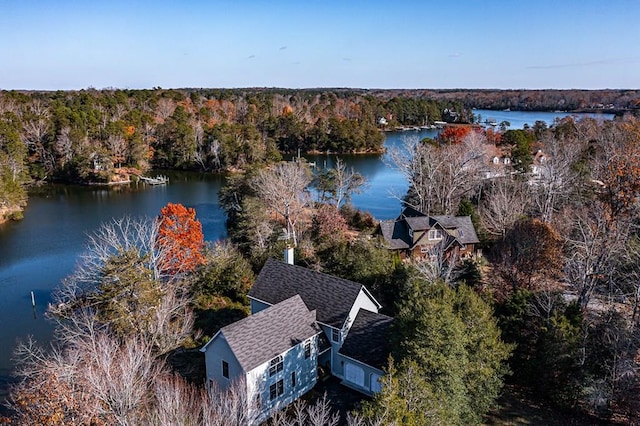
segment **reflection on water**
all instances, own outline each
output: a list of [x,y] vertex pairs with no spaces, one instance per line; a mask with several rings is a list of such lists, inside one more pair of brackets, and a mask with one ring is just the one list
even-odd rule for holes
[[[32,335],[41,342],[48,342],[53,327],[43,316],[53,290],[63,278],[71,273],[78,258],[85,246],[88,234],[97,229],[103,222],[128,215],[135,217],[146,216],[150,217],[157,216],[161,208],[169,202],[179,203],[196,208],[198,218],[202,222],[205,239],[212,240],[223,238],[226,234],[224,212],[219,208],[217,195],[223,181],[223,177],[193,173],[172,173],[170,185],[164,186],[93,187],[83,186],[46,185],[30,195],[28,207],[21,222],[8,222],[0,226],[0,376],[6,376],[10,370],[10,356],[17,339]],[[36,303],[36,318],[34,321],[30,291],[34,291]]]

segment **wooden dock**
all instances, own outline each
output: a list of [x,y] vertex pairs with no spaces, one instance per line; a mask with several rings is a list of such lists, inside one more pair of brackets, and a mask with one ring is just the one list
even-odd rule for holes
[[161,175],[159,175],[155,177],[150,177],[140,176],[140,180],[145,183],[147,184],[154,185],[164,185],[168,183],[169,179],[168,177]]

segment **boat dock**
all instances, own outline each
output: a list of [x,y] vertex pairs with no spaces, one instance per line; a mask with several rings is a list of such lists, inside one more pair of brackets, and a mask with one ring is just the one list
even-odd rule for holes
[[154,178],[155,177],[150,177],[140,176],[139,180],[140,179],[143,182],[147,184],[154,185],[163,185],[168,183],[169,179],[168,177],[161,175],[159,175]]

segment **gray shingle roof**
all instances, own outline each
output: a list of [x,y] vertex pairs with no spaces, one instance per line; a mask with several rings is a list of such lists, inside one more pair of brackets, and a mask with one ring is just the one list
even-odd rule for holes
[[[425,231],[434,227],[437,223],[442,227],[461,244],[478,244],[479,240],[472,222],[470,216],[451,216],[447,215],[431,216],[427,216],[408,206],[402,213],[398,219],[380,222],[380,230],[388,249],[408,249],[421,242],[413,243],[409,236],[409,227],[415,231]],[[426,233],[421,239],[426,238]],[[450,241],[446,246],[450,246]]]
[[418,231],[430,229],[436,222],[430,217],[422,216],[424,217],[406,217],[405,220],[408,225],[415,231]]
[[379,226],[383,237],[388,248],[393,249],[406,249],[410,247],[410,243],[404,239],[408,237],[408,232],[402,230],[404,223],[401,221],[389,220],[387,221],[381,221]]
[[376,368],[381,370],[387,365],[388,357],[391,351],[391,346],[389,340],[390,327],[394,319],[385,315],[371,312],[364,309],[360,309],[343,345],[339,351],[342,354]]
[[309,311],[300,296],[296,295],[262,311],[224,327],[220,331],[233,351],[244,371],[249,371],[293,347],[305,340],[321,332],[320,328],[315,323],[316,318],[315,311]]
[[448,230],[455,229],[455,236],[461,244],[474,244],[479,243],[479,240],[472,222],[470,216],[445,216],[433,216],[432,218],[436,220],[442,227]]
[[299,294],[306,305],[311,309],[315,309],[318,321],[336,328],[341,328],[345,321],[363,285],[354,282],[304,268],[299,266],[291,265],[272,259],[268,259],[258,276],[248,295],[253,298],[273,305],[293,296]]

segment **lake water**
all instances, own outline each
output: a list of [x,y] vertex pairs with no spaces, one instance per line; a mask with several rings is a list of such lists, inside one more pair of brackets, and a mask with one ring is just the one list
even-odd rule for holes
[[[218,203],[218,192],[223,182],[223,177],[196,173],[171,173],[169,186],[98,187],[49,185],[30,195],[29,202],[22,221],[0,224],[0,390],[8,379],[12,367],[10,357],[17,340],[32,334],[39,342],[48,342],[53,327],[43,316],[54,289],[64,277],[72,272],[78,256],[84,249],[88,234],[97,229],[101,223],[127,215],[135,217],[158,215],[161,208],[169,202],[180,203],[196,209],[198,218],[202,223],[206,241],[213,241],[226,237],[225,217]],[[391,219],[399,214],[401,206],[398,198],[406,192],[407,184],[403,177],[390,166],[386,155],[360,155],[356,156],[341,156],[345,163],[366,177],[368,184],[363,192],[354,196],[353,205],[368,212],[378,219]],[[531,124],[541,119],[551,123],[559,114],[543,113],[491,111],[477,110],[485,118],[511,121],[511,127]],[[407,138],[436,137],[436,129],[386,134],[386,147],[398,146]],[[336,155],[318,155],[306,157],[321,167],[331,167],[335,163]],[[35,294],[36,306],[35,312],[31,308],[31,290]]]
[[568,116],[574,116],[578,118],[587,117],[591,117],[600,120],[610,120],[614,118],[614,115],[609,113],[579,113],[573,114],[566,112],[548,112],[526,111],[510,111],[474,109],[473,112],[476,116],[480,115],[483,123],[487,120],[495,120],[498,124],[504,121],[508,121],[511,125],[506,127],[509,129],[522,129],[526,123],[531,127],[538,121],[544,121],[549,127],[558,118],[562,118]]

